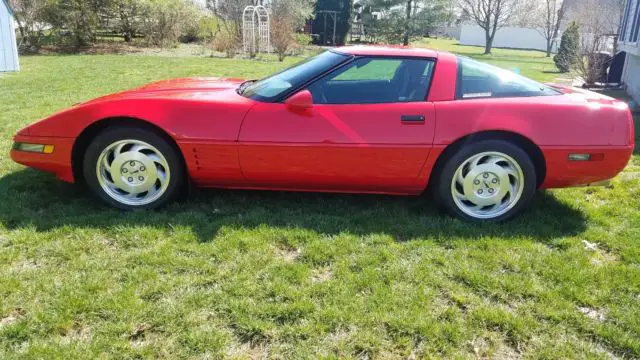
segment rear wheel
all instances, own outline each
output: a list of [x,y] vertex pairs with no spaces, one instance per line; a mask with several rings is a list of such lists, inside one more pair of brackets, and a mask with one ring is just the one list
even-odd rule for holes
[[486,140],[468,145],[451,156],[436,176],[435,196],[444,207],[452,214],[462,219],[476,221],[500,221],[510,219],[526,209],[533,197],[536,187],[536,177],[535,168],[529,156],[519,147],[513,143],[501,140]]
[[184,168],[177,152],[165,139],[154,132],[138,128],[124,127],[119,127],[104,131],[97,136],[88,147],[84,158],[83,169],[85,179],[90,189],[102,200],[109,205],[126,210],[157,208],[175,199],[184,185]]

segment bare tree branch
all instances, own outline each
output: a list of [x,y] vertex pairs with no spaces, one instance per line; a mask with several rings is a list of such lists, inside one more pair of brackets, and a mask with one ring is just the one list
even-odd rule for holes
[[485,47],[485,54],[491,53],[493,43],[497,30],[507,25],[519,7],[521,0],[460,0],[460,6],[470,17],[475,23],[485,31],[485,36],[486,40]]
[[545,0],[538,8],[534,10],[534,14],[532,26],[546,39],[546,53],[547,57],[550,57],[561,26],[566,16],[566,0]]

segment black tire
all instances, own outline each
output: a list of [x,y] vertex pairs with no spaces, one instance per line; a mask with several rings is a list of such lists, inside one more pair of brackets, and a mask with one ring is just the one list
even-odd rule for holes
[[[479,222],[499,222],[509,220],[523,212],[530,204],[536,191],[537,185],[537,180],[535,167],[531,159],[522,148],[511,142],[503,140],[484,140],[466,145],[444,159],[444,164],[435,171],[431,190],[437,203],[452,215],[466,221]],[[463,165],[468,159],[486,152],[495,152],[507,155],[517,163],[521,169],[523,174],[522,191],[520,197],[503,213],[491,218],[484,218],[473,216],[463,210],[456,204],[452,190],[453,179],[459,167]]]
[[[119,127],[108,128],[97,135],[91,142],[86,150],[83,162],[83,173],[85,182],[93,194],[103,202],[109,206],[124,210],[139,210],[154,209],[172,202],[177,199],[184,189],[186,181],[186,173],[184,163],[178,149],[161,135],[151,130],[130,126],[117,126]],[[112,144],[124,140],[136,140],[149,144],[159,151],[166,160],[170,176],[164,192],[156,199],[149,203],[140,205],[133,205],[120,202],[108,194],[98,181],[97,163],[102,152]]]

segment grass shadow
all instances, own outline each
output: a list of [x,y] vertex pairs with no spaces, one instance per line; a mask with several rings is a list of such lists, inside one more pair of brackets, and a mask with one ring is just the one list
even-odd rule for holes
[[0,178],[0,192],[5,200],[0,203],[0,223],[8,229],[31,228],[41,232],[64,227],[101,229],[105,231],[120,226],[144,226],[168,229],[177,225],[189,227],[201,242],[212,241],[222,228],[256,228],[265,226],[276,228],[302,228],[328,235],[347,233],[363,236],[371,234],[389,234],[399,241],[427,238],[443,243],[456,239],[475,239],[482,237],[530,238],[544,243],[558,237],[571,236],[584,231],[586,220],[582,212],[556,200],[549,192],[539,192],[530,210],[515,220],[502,224],[469,224],[449,217],[440,212],[429,198],[370,195],[355,195],[256,191],[198,190],[189,199],[156,211],[122,212],[104,207],[79,187],[61,182],[51,176],[27,168]]

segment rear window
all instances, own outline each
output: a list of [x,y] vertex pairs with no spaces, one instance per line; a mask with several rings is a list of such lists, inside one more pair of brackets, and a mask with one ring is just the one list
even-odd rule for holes
[[488,98],[501,97],[524,97],[535,96],[558,95],[560,93],[550,87],[519,75],[511,71],[506,70],[470,59],[465,57],[458,57],[458,74],[456,96],[459,99]]

